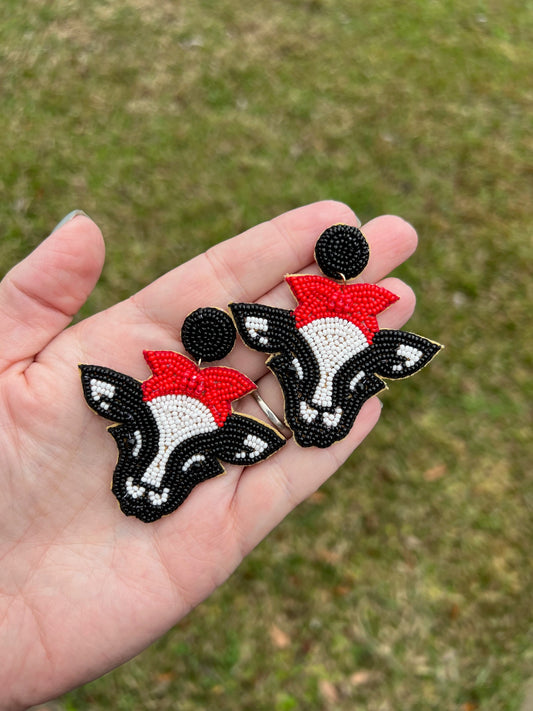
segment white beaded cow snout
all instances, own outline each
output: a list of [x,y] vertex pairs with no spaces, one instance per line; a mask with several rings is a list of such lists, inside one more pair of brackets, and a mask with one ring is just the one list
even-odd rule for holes
[[154,399],[147,403],[154,417],[159,433],[158,451],[155,457],[146,470],[141,481],[155,487],[159,487],[165,473],[168,460],[174,450],[182,441],[198,434],[216,430],[217,426],[212,413],[207,406],[192,397],[184,395],[165,395]]
[[[315,320],[299,329],[300,334],[304,337],[312,351],[319,371],[319,381],[312,399],[314,405],[325,408],[330,408],[333,403],[332,399],[334,379],[341,367],[358,353],[369,345],[361,330],[353,323],[342,318],[332,317]],[[323,422],[331,427],[330,420]],[[332,416],[337,417],[336,411]],[[341,417],[339,413],[337,420]]]

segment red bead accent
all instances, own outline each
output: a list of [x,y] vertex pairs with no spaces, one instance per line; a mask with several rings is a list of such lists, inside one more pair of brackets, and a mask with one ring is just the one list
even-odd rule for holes
[[142,383],[143,398],[145,402],[164,395],[186,395],[197,399],[210,409],[218,426],[222,427],[231,411],[231,402],[256,389],[256,385],[241,373],[231,368],[216,366],[201,369],[192,361],[184,355],[171,351],[143,351],[145,359],[154,375]]
[[299,303],[294,312],[297,329],[317,319],[329,317],[337,317],[353,322],[363,333],[370,345],[374,335],[379,329],[376,316],[399,299],[394,293],[374,284],[354,284],[338,283],[329,278],[316,275],[296,275],[284,277]]

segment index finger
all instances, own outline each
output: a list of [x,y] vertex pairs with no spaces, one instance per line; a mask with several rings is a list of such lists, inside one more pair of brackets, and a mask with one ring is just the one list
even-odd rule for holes
[[281,282],[285,274],[295,272],[312,262],[315,242],[323,230],[333,224],[340,223],[355,225],[359,222],[353,211],[345,204],[333,201],[322,201],[289,211],[267,222],[258,225],[233,238],[218,244],[197,257],[169,272],[133,296],[130,300],[149,320],[174,329],[180,326],[184,316],[199,306],[209,305],[224,308],[232,301],[254,301]]

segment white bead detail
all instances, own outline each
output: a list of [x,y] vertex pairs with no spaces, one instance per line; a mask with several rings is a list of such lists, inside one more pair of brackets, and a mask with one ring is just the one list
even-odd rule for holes
[[140,430],[134,430],[136,431],[132,434],[135,438],[135,445],[132,450],[131,452],[131,456],[134,457],[138,457],[141,450],[142,444],[142,439]]
[[168,496],[170,489],[168,488],[164,488],[162,493],[160,494],[153,491],[148,491],[148,495],[153,506],[160,506],[168,500]]
[[135,438],[136,442],[136,443],[132,451],[132,455],[133,457],[137,457],[141,449],[142,445],[142,439],[141,434],[139,430],[135,430],[133,434]]
[[299,361],[296,357],[292,360],[292,364],[294,367],[298,376],[299,380],[303,380],[304,376],[303,370]]
[[309,406],[304,400],[300,404],[300,413],[302,417],[307,423],[311,423],[316,417],[319,411]]
[[102,397],[104,397],[110,400],[113,398],[116,390],[115,386],[105,381],[93,378],[90,381],[91,396],[93,401],[99,404],[100,409],[107,411],[109,408],[109,402],[100,401]]
[[324,425],[329,428],[332,428],[337,426],[339,422],[343,412],[341,408],[337,407],[334,413],[323,413],[322,417]]
[[267,442],[255,435],[250,434],[245,438],[243,442],[244,446],[248,447],[253,450],[250,452],[243,451],[235,455],[236,458],[242,458],[249,457],[251,460],[257,457],[268,447]]
[[354,323],[338,317],[326,317],[311,322],[298,330],[305,339],[312,350],[320,373],[319,382],[312,400],[314,404],[325,408],[332,406],[333,381],[336,374],[345,363],[369,345],[363,333]]
[[206,433],[217,429],[217,424],[209,408],[198,400],[186,395],[165,395],[156,398],[146,403],[150,409],[157,425],[159,435],[158,452],[144,473],[142,481],[154,487],[159,487],[163,478],[168,460],[177,445],[189,438],[202,433]]
[[358,383],[365,377],[365,372],[363,371],[359,371],[356,375],[351,381],[349,385],[349,390],[353,391]]
[[258,340],[262,345],[266,345],[268,342],[268,338],[258,333],[260,331],[264,333],[268,332],[268,323],[267,319],[255,316],[248,316],[245,320],[245,326],[251,338]]
[[193,455],[184,463],[182,467],[182,471],[186,471],[196,462],[205,461],[205,456],[201,454],[197,454]]
[[[418,362],[423,355],[422,351],[406,344],[401,344],[397,349],[396,354],[401,357],[405,357],[405,365],[410,368]],[[396,364],[391,368],[395,371],[403,371],[403,364]]]
[[145,492],[145,487],[139,486],[133,484],[133,478],[129,477],[126,481],[126,486],[127,494],[130,495],[133,499],[139,498],[143,496]]

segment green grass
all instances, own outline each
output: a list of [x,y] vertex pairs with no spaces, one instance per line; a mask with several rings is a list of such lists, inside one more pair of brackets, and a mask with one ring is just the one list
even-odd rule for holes
[[83,311],[86,316],[128,295],[169,268],[221,240],[291,207],[328,196],[347,201],[364,221],[383,212],[401,213],[420,230],[420,251],[397,272],[414,286],[420,303],[409,328],[448,345],[430,369],[386,393],[381,425],[323,490],[286,520],[249,558],[225,586],[150,649],[115,672],[57,701],[59,710],[144,709],[289,711],[293,709],[519,711],[527,680],[533,675],[531,555],[533,492],[531,481],[532,320],[531,315],[531,148],[533,4],[528,0],[502,2],[313,0],[284,3],[103,1],[58,0],[54,2],[4,0],[0,8],[1,163],[0,175],[2,238],[0,265],[4,271],[39,242],[65,213],[81,206],[103,227],[109,253],[102,280]]

